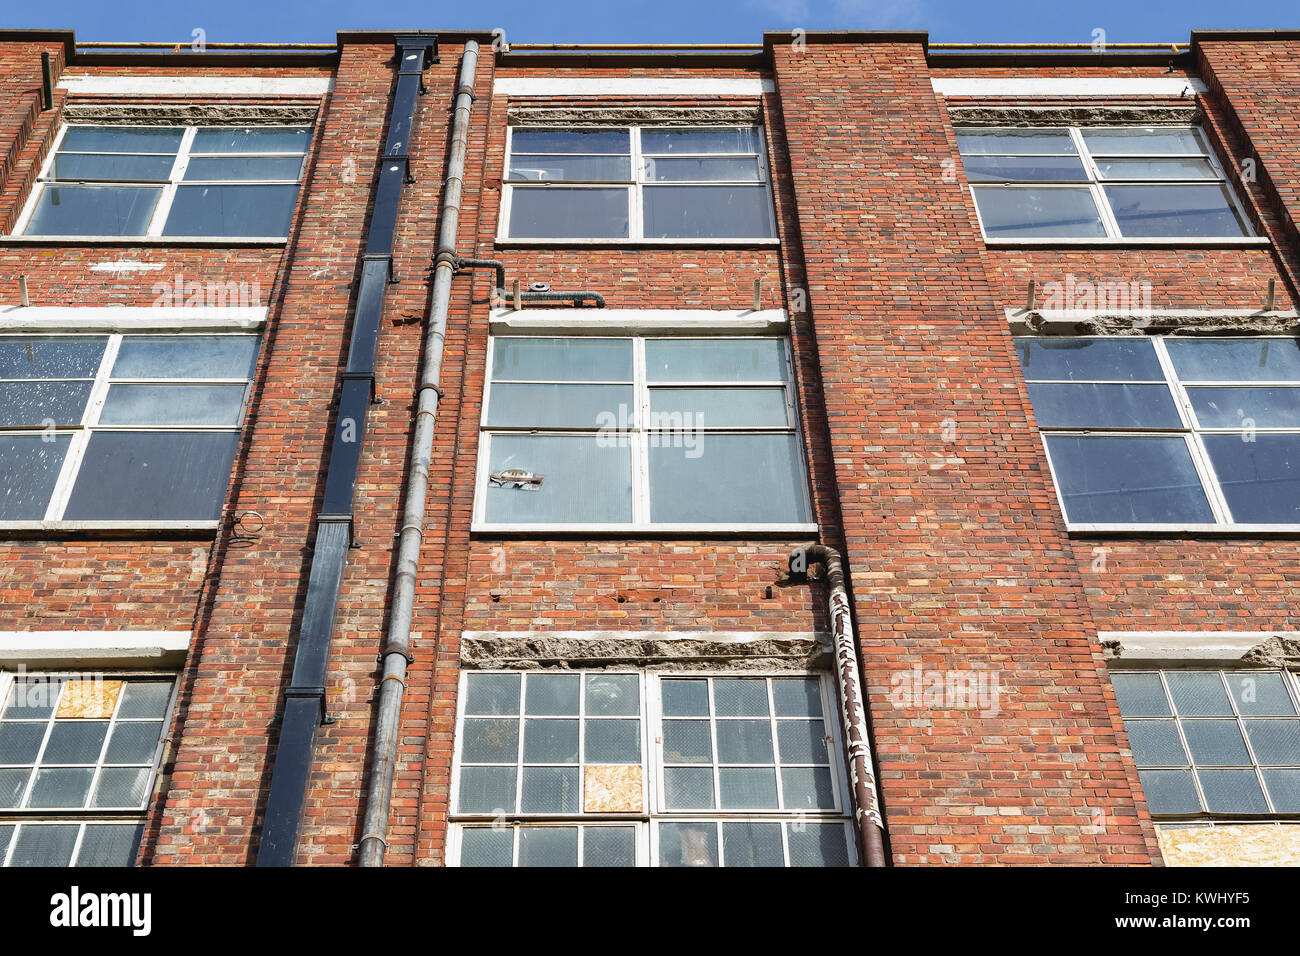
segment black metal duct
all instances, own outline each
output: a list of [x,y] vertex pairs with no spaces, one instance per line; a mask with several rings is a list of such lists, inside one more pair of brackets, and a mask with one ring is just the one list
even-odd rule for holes
[[398,78],[390,110],[388,134],[366,240],[346,365],[339,390],[336,429],[330,454],[323,502],[316,520],[316,535],[305,604],[298,633],[293,671],[285,699],[267,806],[262,826],[257,861],[257,866],[289,866],[293,863],[307,784],[314,756],[315,735],[325,716],[325,687],[327,664],[346,555],[353,539],[353,501],[368,410],[373,400],[375,359],[386,288],[394,280],[392,248],[400,200],[406,183],[411,182],[409,147],[418,96],[424,92],[422,72],[438,58],[436,34],[397,34]]

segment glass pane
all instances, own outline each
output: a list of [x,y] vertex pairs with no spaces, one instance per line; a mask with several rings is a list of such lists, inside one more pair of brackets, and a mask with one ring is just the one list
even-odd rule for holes
[[587,720],[585,729],[584,758],[587,763],[603,763],[624,765],[639,763],[641,758],[639,721],[622,719],[605,720]]
[[1168,387],[1160,385],[1094,384],[1032,384],[1028,386],[1038,424],[1043,427],[1088,427],[1095,428],[1156,427],[1181,427],[1181,420]]
[[84,806],[94,773],[92,769],[44,769],[37,772],[27,803],[28,808],[79,808]]
[[786,427],[788,423],[784,388],[656,388],[650,389],[650,428],[677,430],[710,427]]
[[629,132],[625,129],[599,129],[577,130],[553,129],[513,129],[511,147],[514,153],[630,154]]
[[18,867],[64,867],[70,864],[79,829],[79,825],[36,825],[28,824],[21,827],[8,865]]
[[1186,766],[1190,763],[1185,753],[1175,722],[1171,720],[1137,720],[1131,719],[1124,722],[1136,765],[1141,767]]
[[512,190],[509,234],[510,238],[627,238],[629,234],[629,219],[628,189],[624,188],[575,188],[553,187],[531,188],[517,187]]
[[108,721],[74,720],[56,720],[50,732],[49,739],[42,757],[42,764],[93,764],[99,760],[108,726]]
[[60,151],[119,153],[169,153],[174,154],[178,151],[185,132],[185,127],[110,126],[70,126],[60,145]]
[[238,441],[236,433],[133,432],[93,432],[65,513],[65,519],[216,520],[220,514]]
[[1049,157],[991,156],[967,156],[962,160],[968,181],[1087,181],[1088,177],[1081,160],[1075,156]]
[[7,855],[9,844],[15,831],[16,827],[12,825],[0,825],[0,865],[2,865]]
[[714,699],[716,714],[721,717],[746,716],[768,716],[767,683],[764,679],[721,678],[714,681]]
[[113,236],[145,236],[156,204],[162,192],[158,187],[62,185],[49,185],[42,190],[35,209],[25,231],[26,235]]
[[730,181],[757,182],[762,181],[758,157],[714,158],[691,158],[645,157],[645,176],[648,181],[668,182],[677,181]]
[[52,441],[45,441],[45,435],[0,435],[0,520],[42,520],[45,514],[72,437],[67,434],[54,435]]
[[755,127],[722,127],[717,128],[663,129],[646,128],[642,130],[641,148],[644,154],[747,153],[758,153],[760,148],[760,130]]
[[1192,128],[1153,128],[1129,127],[1109,129],[1085,129],[1082,134],[1090,152],[1097,155],[1118,154],[1199,154],[1205,152]]
[[765,720],[728,720],[717,722],[718,759],[720,763],[757,764],[773,764],[774,758],[770,724]]
[[577,763],[579,746],[579,720],[530,719],[525,721],[524,752],[524,763],[535,764]]
[[1194,762],[1197,766],[1249,766],[1251,761],[1236,720],[1215,720],[1185,720],[1181,722],[1183,731]]
[[828,752],[824,726],[821,721],[798,720],[800,721],[779,721],[777,727],[780,761],[785,764],[803,764],[812,763],[823,764],[828,762]]
[[514,830],[501,828],[476,827],[463,829],[461,833],[461,844],[460,865],[464,867],[511,867],[513,863],[513,852]]
[[719,772],[720,806],[727,809],[758,808],[774,808],[778,806],[777,798],[776,775],[774,769],[742,768],[721,768]]
[[757,339],[717,339],[711,340],[662,338],[647,340],[645,344],[647,376],[650,383],[683,382],[783,382],[787,379],[784,340],[775,338]]
[[583,867],[632,867],[636,865],[636,830],[631,827],[586,827],[583,832]]
[[640,712],[640,681],[638,675],[590,674],[585,677],[585,708],[587,716],[637,716]]
[[811,520],[806,494],[806,478],[796,436],[789,434],[721,434],[686,431],[651,434],[649,455],[651,520],[656,523],[793,523]]
[[579,768],[524,767],[520,812],[531,813],[568,813],[577,812],[581,810]]
[[1254,770],[1198,770],[1197,775],[1205,797],[1207,808],[1210,812],[1265,813],[1270,812]]
[[20,804],[30,778],[30,771],[26,769],[11,769],[7,770],[0,770],[0,808],[17,808]]
[[520,676],[515,674],[469,674],[467,680],[467,687],[465,709],[466,714],[505,715],[519,714],[520,687]]
[[782,768],[781,775],[784,805],[785,809],[832,809],[835,805],[835,794],[829,769],[820,767],[802,768]]
[[152,775],[152,768],[148,767],[138,768],[106,768],[101,770],[95,793],[90,806],[96,807],[134,807],[143,806],[146,800]]
[[515,809],[516,768],[510,767],[466,767],[461,767],[458,806],[458,811],[464,813],[493,813],[510,812]]
[[523,381],[568,382],[576,381],[633,382],[632,340],[628,339],[596,338],[566,338],[498,337],[493,340],[492,381]]
[[519,752],[519,725],[516,719],[466,718],[463,723],[463,739],[461,747],[461,760],[467,763],[517,763]]
[[1247,734],[1257,762],[1261,765],[1300,765],[1300,720],[1255,720],[1245,721]]
[[303,160],[298,157],[259,157],[255,158],[231,157],[193,157],[188,163],[184,177],[184,181],[239,180],[286,180],[296,182],[301,172]]
[[251,379],[258,349],[258,338],[254,336],[202,336],[196,335],[174,336],[142,336],[131,335],[123,338],[111,375],[112,379]]
[[519,867],[576,867],[578,862],[578,829],[574,827],[524,827],[520,829]]
[[1188,394],[1196,413],[1199,424],[1205,428],[1300,428],[1300,388],[1288,387],[1257,387],[1253,388],[1207,387],[1188,387]]
[[28,722],[0,722],[0,764],[10,765],[17,764],[33,764],[39,752],[47,727],[46,723]]
[[535,155],[513,155],[507,179],[529,181],[631,181],[630,157],[624,156],[600,156],[537,154]]
[[246,385],[113,385],[109,391],[98,422],[103,425],[149,425],[204,426],[237,425],[241,415]]
[[811,679],[783,679],[771,680],[772,695],[776,716],[799,716],[818,717],[822,715],[822,704],[819,680]]
[[662,701],[662,712],[664,716],[709,716],[707,681],[703,679],[663,679],[660,684]]
[[1106,233],[1090,191],[1086,188],[974,187],[974,193],[986,235],[990,238],[1079,237],[1105,237]]
[[1145,770],[1138,773],[1150,810],[1154,814],[1176,814],[1201,812],[1200,802],[1190,770]]
[[1053,464],[1056,481],[1070,522],[1086,523],[1207,523],[1215,521],[1184,440],[1176,437],[1127,438],[1047,436],[1045,440]]
[[782,867],[785,862],[781,827],[779,823],[736,822],[723,824],[723,864],[728,867]]
[[47,718],[52,715],[60,694],[63,682],[57,679],[30,678],[14,680],[3,712],[0,716],[9,720]]
[[106,181],[168,181],[175,161],[174,155],[152,156],[147,155],[79,154],[60,153],[56,156],[52,172],[52,178],[63,180]]
[[107,338],[62,336],[34,337],[0,336],[0,379],[57,379],[92,378],[97,374],[107,342]]
[[305,152],[310,140],[310,128],[306,127],[233,127],[200,129],[196,132],[191,148],[191,153],[248,153]]
[[803,822],[787,826],[787,839],[790,859],[788,865],[798,867],[848,867],[849,859],[845,828],[842,824],[807,824]]
[[1159,186],[1106,186],[1105,191],[1122,235],[1126,237],[1233,237],[1245,235],[1245,230],[1231,202],[1226,188],[1218,185],[1163,185]]
[[152,763],[163,731],[162,722],[120,722],[114,727],[104,759],[108,763],[135,764]]
[[632,516],[630,447],[613,436],[567,436],[493,435],[490,441],[489,475],[516,468],[545,478],[541,487],[520,489],[511,485],[486,487],[486,521],[506,523],[628,523]]
[[1292,338],[1197,339],[1169,337],[1165,339],[1168,352],[1182,381],[1293,381],[1300,382],[1300,340]]
[[663,823],[658,826],[658,842],[660,865],[668,867],[697,866],[718,866],[718,849],[717,826],[712,823]]
[[166,716],[173,686],[172,681],[130,681],[123,686],[122,700],[117,713],[118,718],[160,718]]
[[767,186],[730,185],[722,186],[643,186],[644,235],[648,238],[768,238],[774,235],[770,214]]
[[709,763],[712,759],[712,748],[710,724],[707,720],[668,720],[663,723],[663,758],[666,763]]
[[1232,716],[1232,710],[1219,673],[1185,673],[1171,672],[1166,675],[1175,707],[1181,716]]
[[1077,153],[1073,140],[1067,131],[1057,130],[1007,128],[991,130],[967,131],[958,130],[957,137],[960,152],[964,155],[998,153],[1042,155],[1073,155]]
[[525,712],[530,715],[577,715],[579,711],[579,676],[575,674],[532,674],[527,678]]
[[632,385],[610,385],[510,384],[498,383],[492,386],[487,422],[489,426],[575,427],[580,428],[629,429],[634,423],[634,401]]
[[1231,510],[1233,522],[1267,524],[1300,523],[1300,435],[1204,435],[1203,439],[1221,488]]
[[666,809],[674,810],[708,809],[714,807],[713,774],[712,769],[702,768],[670,768],[664,768],[664,788]]
[[1121,713],[1125,717],[1168,716],[1171,712],[1159,675],[1154,674],[1114,674],[1111,678]]
[[223,237],[283,237],[288,235],[298,193],[298,185],[197,185],[178,187],[162,235],[170,236]]
[[1144,337],[1122,338],[1087,338],[1019,337],[1014,340],[1021,365],[1027,381],[1114,381],[1125,382],[1146,381],[1163,382],[1165,377],[1155,353],[1152,341]]
[[1217,175],[1208,159],[1190,158],[1186,159],[1118,159],[1098,160],[1097,164],[1101,178],[1114,180],[1183,179],[1218,179]]
[[80,867],[129,867],[134,865],[144,825],[104,825],[88,824],[78,851],[76,865]]
[[1226,674],[1228,685],[1239,712],[1245,716],[1292,715],[1297,711],[1287,691],[1281,674],[1271,673],[1247,672]]
[[1263,770],[1263,776],[1276,813],[1300,813],[1300,770],[1290,769],[1288,770]]
[[0,382],[0,427],[76,425],[81,423],[83,412],[92,388],[92,382],[31,381],[27,382]]

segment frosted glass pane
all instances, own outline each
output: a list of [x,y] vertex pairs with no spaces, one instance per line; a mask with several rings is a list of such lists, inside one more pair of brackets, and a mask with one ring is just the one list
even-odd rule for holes
[[494,435],[491,439],[489,474],[517,468],[544,477],[541,487],[534,489],[490,485],[485,488],[487,522],[528,524],[545,523],[624,523],[632,521],[630,445],[611,436]]

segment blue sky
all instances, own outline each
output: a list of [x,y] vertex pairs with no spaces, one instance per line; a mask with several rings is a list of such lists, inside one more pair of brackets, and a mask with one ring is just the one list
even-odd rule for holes
[[935,42],[1092,42],[1095,29],[1103,29],[1109,42],[1185,41],[1191,28],[1300,28],[1300,14],[1294,0],[1250,0],[1238,3],[1204,0],[1095,0],[1085,3],[1064,3],[1057,0],[756,0],[494,0],[490,3],[434,3],[410,0],[358,3],[339,0],[115,0],[63,0],[57,5],[9,3],[0,23],[6,27],[54,27],[74,29],[79,40],[145,40],[188,41],[196,27],[203,29],[209,42],[331,42],[337,29],[504,29],[508,42],[759,42],[763,30],[817,29],[925,29]]

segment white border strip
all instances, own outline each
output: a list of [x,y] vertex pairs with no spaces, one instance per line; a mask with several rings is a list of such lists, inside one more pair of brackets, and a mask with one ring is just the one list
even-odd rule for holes
[[466,630],[461,632],[461,639],[496,640],[505,639],[530,639],[543,638],[552,639],[601,641],[616,640],[702,640],[720,643],[742,644],[756,641],[777,640],[796,640],[829,643],[830,635],[825,632],[803,631],[698,631],[592,630],[558,631],[553,630],[499,631]]
[[1254,647],[1276,637],[1300,640],[1300,631],[1278,631],[1253,632],[1239,631],[1098,631],[1098,639],[1103,642],[1114,642],[1114,657],[1107,662],[1110,667],[1122,668],[1126,664],[1139,661],[1237,662]]
[[784,309],[746,310],[704,310],[556,308],[526,308],[521,310],[505,309],[492,310],[489,329],[495,334],[517,331],[536,331],[572,333],[595,332],[607,333],[613,330],[625,330],[634,333],[679,332],[695,332],[748,334],[786,331],[790,324]]
[[321,96],[333,91],[333,79],[328,77],[264,77],[240,76],[140,76],[68,75],[64,74],[57,85],[73,94],[128,96],[205,96],[220,97],[243,96]]
[[509,96],[647,96],[671,95],[686,96],[723,96],[727,95],[756,97],[775,90],[772,80],[756,78],[679,77],[511,77],[495,79],[493,86],[493,94]]
[[977,97],[1030,97],[1181,96],[1207,92],[1206,84],[1198,78],[1172,77],[957,77],[931,78],[934,92],[946,96]]
[[77,665],[88,661],[154,663],[164,660],[183,660],[191,641],[192,631],[127,631],[0,631],[0,663],[23,661],[59,663]]
[[268,309],[263,307],[69,307],[21,306],[0,306],[0,331],[50,331],[63,330],[86,331],[133,331],[211,329],[256,330],[267,322]]

